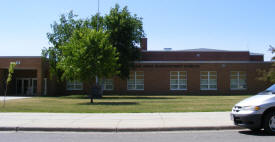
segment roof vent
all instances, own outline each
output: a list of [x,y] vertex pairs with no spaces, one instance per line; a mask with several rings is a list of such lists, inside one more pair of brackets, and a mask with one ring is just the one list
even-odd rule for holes
[[171,48],[164,48],[164,51],[171,51],[173,49]]

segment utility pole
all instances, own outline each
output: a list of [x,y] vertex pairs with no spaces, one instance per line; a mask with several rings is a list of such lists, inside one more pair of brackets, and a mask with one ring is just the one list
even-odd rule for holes
[[[98,6],[97,19],[97,29],[96,29],[98,32],[99,28],[99,14],[100,16],[99,9],[99,2],[101,1],[98,0]],[[98,76],[96,76],[96,85],[98,85],[98,80],[99,82]]]
[[100,17],[99,8],[99,4],[100,6],[99,2],[101,1],[98,0],[98,9],[97,16],[98,14],[97,19],[97,32],[99,29],[99,15]]
[[[99,80],[97,74],[96,77],[96,85],[94,89],[95,89],[97,90],[93,90],[96,92],[92,92],[90,102],[91,103],[95,102],[93,101],[94,97],[93,95],[94,95],[98,96],[99,92],[99,87],[98,89],[99,85]],[[100,16],[99,9],[99,2],[101,1],[98,0],[98,5],[97,20],[97,25],[96,30],[99,31],[99,14]]]

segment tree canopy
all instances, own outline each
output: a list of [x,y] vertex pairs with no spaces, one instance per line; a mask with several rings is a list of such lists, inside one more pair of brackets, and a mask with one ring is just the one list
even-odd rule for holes
[[122,9],[121,10],[118,4],[117,6],[116,4],[115,8],[111,9],[110,13],[105,16],[104,19],[104,23],[106,27],[106,29],[110,34],[110,39],[109,39],[113,46],[116,47],[118,52],[120,53],[119,58],[119,64],[121,64],[120,68],[120,72],[119,76],[123,78],[127,78],[129,76],[129,72],[132,67],[133,67],[134,63],[135,60],[139,60],[140,56],[140,51],[138,48],[138,44],[140,43],[140,39],[144,36],[144,34],[142,21],[143,20],[135,15],[131,15],[126,6]]
[[51,26],[52,32],[47,33],[47,37],[49,41],[52,46],[48,48],[44,48],[42,51],[42,56],[46,58],[49,61],[50,69],[51,74],[56,75],[56,76],[59,81],[63,73],[63,71],[57,68],[57,63],[59,62],[63,55],[62,50],[61,52],[60,47],[64,45],[69,39],[72,35],[74,30],[78,29],[82,27],[83,27],[83,20],[79,19],[76,19],[77,15],[74,14],[73,11],[71,11],[67,14],[63,14],[60,16],[59,23],[55,22]]
[[57,68],[63,71],[62,77],[69,80],[73,80],[77,79],[83,81],[89,81],[93,80],[96,76],[101,77],[109,77],[114,75],[118,73],[117,71],[118,64],[117,66],[118,54],[115,48],[109,43],[108,38],[109,35],[101,30],[97,31],[93,29],[85,28],[81,28],[74,31],[72,35],[69,39],[64,45],[59,48],[62,53],[62,56],[57,64]]
[[[127,78],[129,75],[129,71],[133,66],[135,61],[140,58],[140,51],[138,47],[140,40],[144,35],[142,24],[142,18],[133,15],[129,12],[127,7],[121,8],[116,4],[115,7],[111,9],[109,13],[104,16],[100,16],[96,14],[84,19],[76,19],[79,17],[72,12],[72,11],[67,14],[62,14],[58,22],[54,22],[51,26],[52,32],[47,33],[48,39],[52,46],[48,48],[44,48],[42,51],[42,55],[49,60],[50,68],[51,73],[56,75],[59,78],[67,78],[72,79],[68,76],[73,76],[82,80],[86,79],[76,75],[73,75],[66,70],[69,68],[76,67],[72,70],[76,72],[84,72],[85,68],[80,68],[80,65],[70,65],[69,62],[76,61],[73,57],[67,58],[65,62],[63,57],[68,57],[69,54],[73,54],[73,56],[80,56],[84,50],[81,44],[77,47],[76,41],[86,43],[89,37],[87,36],[93,36],[94,40],[90,39],[90,48],[97,48],[91,44],[96,44],[103,46],[98,49],[92,49],[89,51],[85,51],[86,56],[94,56],[94,55],[107,57],[101,54],[105,53],[105,48],[108,49],[112,47],[112,49],[116,49],[116,59],[114,60],[113,54],[109,53],[113,61],[117,61],[118,65],[115,72],[122,78]],[[89,60],[82,60],[82,59],[77,61],[79,63],[83,61],[83,66],[88,67],[88,62],[95,70],[95,66],[99,66],[98,61],[93,59]],[[95,71],[98,75],[98,77],[106,77],[107,73],[110,69],[107,67]],[[77,53],[70,53],[69,48],[73,51]],[[95,30],[100,30],[100,32],[96,34]],[[101,49],[102,49],[102,52],[94,53]],[[101,66],[109,66],[106,64],[102,64]],[[84,32],[82,36],[80,38],[81,32]],[[102,41],[96,38],[103,38]],[[81,38],[83,35],[86,39]],[[104,63],[101,60],[99,63]],[[91,31],[87,30],[91,28]],[[95,58],[99,60],[100,58]]]

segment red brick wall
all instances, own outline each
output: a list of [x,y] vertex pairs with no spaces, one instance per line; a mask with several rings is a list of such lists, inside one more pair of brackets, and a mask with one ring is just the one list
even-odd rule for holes
[[[42,95],[43,85],[43,78],[48,76],[45,73],[45,68],[47,67],[44,67],[45,65],[41,57],[20,57],[13,56],[15,57],[0,57],[0,69],[8,69],[10,64],[10,62],[20,62],[20,64],[17,64],[15,68],[15,72],[19,72],[18,73],[24,70],[33,70],[37,73],[35,75],[31,75],[28,73],[21,73],[22,78],[24,75],[28,77],[29,76],[36,77],[37,79],[37,93],[40,95]],[[11,85],[12,88],[15,85]]]
[[[123,94],[239,94],[256,93],[265,89],[271,84],[257,79],[260,75],[257,71],[259,69],[268,69],[271,64],[269,63],[259,63],[237,64],[232,64],[173,64],[176,65],[180,65],[184,67],[156,67],[158,66],[152,67],[142,67],[136,68],[136,71],[144,71],[144,91],[127,91],[127,80],[121,80],[115,77],[114,90],[112,91],[107,91],[107,92]],[[187,91],[171,91],[169,86],[170,82],[170,71],[187,71]],[[207,90],[200,90],[200,71],[217,71],[217,90],[205,91]],[[248,86],[247,90],[230,90],[230,71],[245,71],[247,74],[247,86]],[[160,64],[163,65],[173,65],[171,64]]]
[[250,61],[264,61],[264,59],[263,55],[250,55]]
[[145,50],[146,52],[147,48],[147,38],[141,38],[140,47],[141,45],[141,50]]
[[[144,91],[127,91],[127,80],[122,80],[117,77],[114,78],[114,91],[105,91],[105,93],[118,94],[191,94],[223,94],[256,93],[266,88],[270,85],[268,82],[264,82],[257,79],[259,75],[256,70],[263,69],[268,69],[272,63],[262,62],[256,63],[227,63],[223,64],[219,63],[200,63],[165,64],[136,64],[137,66],[136,71],[144,71]],[[41,80],[45,77],[48,78],[47,87],[48,85],[48,95],[78,94],[82,93],[87,94],[89,93],[92,85],[90,82],[84,83],[84,90],[80,91],[66,91],[66,83],[58,83],[54,77],[50,79],[47,63],[43,62],[41,58],[0,58],[0,69],[8,69],[10,61],[16,61],[20,60],[21,64],[16,66],[16,74],[21,77],[36,77]],[[170,82],[170,71],[187,71],[187,91],[171,91],[169,86]],[[217,85],[218,89],[214,91],[200,91],[200,71],[217,71]],[[234,91],[230,90],[230,71],[247,71],[247,81],[248,89],[243,91]],[[212,58],[218,59],[235,60],[244,60],[251,59],[248,53],[234,53],[234,55],[229,55],[229,52],[219,55],[216,53],[212,53],[208,55],[201,53],[199,59],[212,60]],[[184,57],[179,53],[169,52],[169,56],[165,56],[161,59],[177,59],[180,60],[187,59],[191,59],[197,54],[189,53]],[[151,60],[160,59],[161,55],[150,57],[148,54],[147,58]],[[43,89],[43,85],[41,81],[40,88],[42,92]],[[253,56],[255,60],[262,57]],[[0,72],[0,77],[3,76],[3,72]],[[235,56],[240,56],[235,58]]]

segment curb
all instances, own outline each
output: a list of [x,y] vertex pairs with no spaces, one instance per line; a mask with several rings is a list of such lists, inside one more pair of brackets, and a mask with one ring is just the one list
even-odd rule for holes
[[175,127],[157,128],[62,128],[38,127],[0,127],[0,131],[46,131],[59,132],[57,131],[64,132],[145,132],[164,131],[193,131],[212,130],[235,130],[246,129],[238,126],[218,126],[210,127],[212,126],[207,126],[205,127]]

